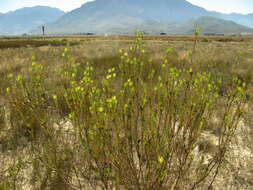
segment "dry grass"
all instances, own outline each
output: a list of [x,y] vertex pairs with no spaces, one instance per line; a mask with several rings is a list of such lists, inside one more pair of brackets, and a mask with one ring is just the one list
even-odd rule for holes
[[[221,185],[227,189],[245,189],[252,188],[250,172],[245,168],[250,166],[251,154],[253,150],[250,139],[252,134],[250,119],[243,119],[241,109],[248,105],[246,117],[253,111],[249,109],[253,96],[253,64],[253,46],[251,37],[199,37],[196,47],[192,36],[144,36],[139,42],[132,42],[137,36],[59,36],[42,39],[38,37],[8,38],[0,39],[0,85],[1,89],[0,100],[0,156],[1,160],[0,173],[0,190],[19,189],[140,189],[205,189],[209,188],[220,189]],[[235,158],[239,150],[247,156],[244,160]],[[245,161],[249,162],[242,169],[234,170]],[[241,127],[249,128],[250,133],[244,133],[240,131]],[[241,138],[241,133],[245,134],[248,138]]]

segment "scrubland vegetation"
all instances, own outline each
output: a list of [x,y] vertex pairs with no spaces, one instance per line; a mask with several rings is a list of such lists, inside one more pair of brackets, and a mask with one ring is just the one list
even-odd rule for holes
[[[71,38],[62,40],[44,39],[46,41],[57,41],[57,45],[40,43],[36,45],[36,39],[27,47],[12,48],[14,43],[20,44],[19,39],[5,39],[4,46],[0,51],[0,84],[1,88],[0,103],[0,190],[39,189],[61,190],[80,189],[167,190],[220,189],[249,189],[253,187],[252,156],[253,147],[252,110],[253,45],[251,38],[225,37],[182,37],[174,40],[169,37],[147,37],[139,34],[129,41],[129,37],[112,38],[93,37],[85,39]],[[12,41],[8,48],[8,40]]]

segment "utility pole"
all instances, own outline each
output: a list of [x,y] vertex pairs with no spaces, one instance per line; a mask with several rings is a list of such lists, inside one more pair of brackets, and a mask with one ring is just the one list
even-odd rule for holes
[[45,26],[42,26],[42,31],[44,37],[45,34]]

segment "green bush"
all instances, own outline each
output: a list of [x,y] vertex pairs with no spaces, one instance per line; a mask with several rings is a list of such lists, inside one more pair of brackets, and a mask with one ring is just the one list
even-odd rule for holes
[[206,38],[204,38],[200,41],[203,42],[208,42],[210,41]]
[[[225,93],[219,93],[222,77],[215,77],[212,73],[196,70],[189,65],[177,67],[173,66],[169,58],[171,50],[167,48],[167,54],[163,61],[158,64],[154,64],[147,53],[142,40],[142,35],[138,34],[134,44],[128,48],[119,50],[119,62],[102,67],[107,72],[101,72],[99,64],[88,62],[81,63],[75,61],[66,48],[62,54],[63,67],[57,70],[55,74],[62,83],[54,90],[55,85],[46,80],[44,67],[33,60],[32,66],[25,75],[9,76],[12,85],[6,89],[10,111],[12,129],[20,136],[32,136],[31,153],[34,187],[44,189],[75,188],[84,189],[88,186],[98,189],[137,189],[141,190],[162,189],[207,189],[211,188],[224,161],[228,147],[243,113],[243,105],[245,96],[244,85],[239,79],[232,77],[228,78],[230,86],[226,88]],[[213,117],[219,112],[219,121],[216,127],[221,131],[217,136],[217,141],[215,145],[210,145],[202,141],[202,136],[211,124]],[[212,153],[207,155],[205,151],[206,147],[212,147]],[[68,131],[66,128],[67,122],[69,122]],[[223,107],[219,108],[222,102]]]
[[[205,164],[205,155],[196,155],[195,151],[200,138],[206,127],[218,104],[219,96],[217,84],[220,82],[213,80],[210,73],[202,72],[196,72],[191,69],[180,69],[173,67],[167,62],[162,63],[157,70],[147,70],[152,62],[143,62],[148,58],[144,51],[137,41],[137,45],[129,50],[120,50],[122,60],[118,67],[109,69],[107,73],[98,85],[93,82],[96,74],[92,65],[87,63],[81,80],[70,80],[71,87],[66,89],[65,98],[69,105],[71,112],[69,116],[79,137],[79,141],[82,145],[83,159],[82,164],[91,166],[87,172],[97,179],[96,186],[106,189],[114,188],[133,189],[192,189],[211,186],[222,163],[229,143],[242,114],[242,100],[244,92],[238,79],[234,79],[232,88],[227,90],[227,95],[224,99],[226,105],[219,126],[223,132],[219,137],[219,144],[211,159]],[[159,71],[160,75],[155,72]]]
[[12,128],[16,132],[16,135],[25,135],[30,137],[34,137],[39,130],[47,125],[48,122],[50,122],[48,117],[50,114],[48,97],[47,90],[45,87],[43,72],[43,66],[38,64],[37,64],[34,59],[32,65],[29,69],[28,74],[23,76],[20,74],[16,76],[11,74],[8,76],[11,81],[12,86],[5,89],[8,96],[8,105],[10,109],[10,121]]

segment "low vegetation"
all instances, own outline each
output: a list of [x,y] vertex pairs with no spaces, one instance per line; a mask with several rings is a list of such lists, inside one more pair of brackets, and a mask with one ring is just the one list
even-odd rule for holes
[[35,47],[48,46],[50,45],[51,46],[76,45],[80,44],[78,42],[74,42],[73,40],[70,42],[69,43],[67,39],[53,39],[47,40],[42,38],[40,39],[22,39],[18,40],[8,39],[0,41],[0,49],[13,48],[31,47]]
[[[164,40],[144,40],[142,34],[137,34],[134,41],[114,40],[108,41],[84,40],[73,46],[69,42],[58,47],[50,46],[1,50],[0,67],[0,85],[2,89],[0,99],[0,190],[18,189],[48,189],[52,190],[69,189],[136,189],[141,190],[166,189],[218,189],[221,184],[228,187],[233,184],[231,189],[250,187],[250,181],[239,184],[235,181],[221,180],[232,159],[231,154],[240,125],[246,120],[250,123],[249,114],[252,98],[252,56],[247,42],[212,42],[212,38],[204,37],[203,40],[193,36],[193,41],[178,41],[169,43]],[[247,136],[247,144],[253,152],[249,133],[242,133]],[[235,175],[231,169],[229,175]],[[242,47],[248,47],[245,51]]]

